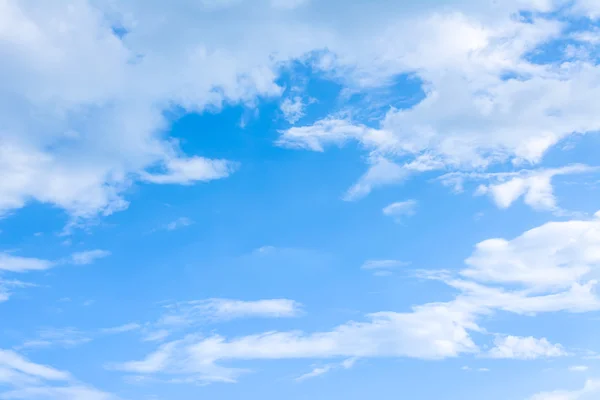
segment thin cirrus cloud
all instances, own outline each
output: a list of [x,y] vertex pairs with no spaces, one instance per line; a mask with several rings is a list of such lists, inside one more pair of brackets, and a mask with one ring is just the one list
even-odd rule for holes
[[391,218],[398,223],[402,222],[406,218],[412,216],[416,213],[417,206],[417,202],[414,200],[407,200],[405,201],[395,202],[383,208],[382,212],[386,216]]
[[410,265],[410,263],[398,260],[386,259],[382,260],[369,260],[365,261],[361,267],[362,270],[370,271],[377,276],[386,276],[390,275],[399,268],[404,267]]
[[0,349],[0,369],[2,373],[0,377],[0,383],[6,390],[2,392],[2,399],[61,399],[118,400],[117,396],[99,390],[78,381],[68,372],[59,370],[49,366],[35,363],[13,351]]

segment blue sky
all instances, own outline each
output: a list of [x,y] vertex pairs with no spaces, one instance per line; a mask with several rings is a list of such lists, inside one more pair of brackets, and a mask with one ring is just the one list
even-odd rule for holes
[[600,125],[599,2],[587,0],[509,0],[493,3],[470,0],[390,1],[243,0],[113,1],[104,0],[40,2],[0,0],[0,235],[0,399],[82,400],[261,399],[391,399],[590,400],[600,397],[599,293],[600,243],[600,166],[597,161]]

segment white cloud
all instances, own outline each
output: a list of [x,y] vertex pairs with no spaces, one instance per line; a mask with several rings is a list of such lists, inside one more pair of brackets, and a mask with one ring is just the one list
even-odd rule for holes
[[[600,127],[597,99],[599,68],[587,59],[573,59],[569,63],[533,64],[527,57],[531,51],[561,34],[563,23],[537,16],[530,23],[513,18],[519,10],[551,12],[556,3],[510,0],[492,6],[477,1],[445,0],[442,8],[429,2],[409,3],[391,8],[386,0],[353,5],[297,0],[224,0],[184,1],[174,6],[143,1],[117,2],[105,0],[35,6],[13,0],[1,4],[2,54],[10,54],[0,71],[3,131],[0,149],[0,210],[5,213],[36,200],[65,209],[75,219],[109,214],[128,207],[124,192],[136,181],[164,184],[190,184],[229,176],[237,164],[184,154],[177,141],[165,134],[171,122],[164,113],[178,106],[186,112],[200,112],[233,104],[255,105],[261,98],[280,96],[284,90],[275,82],[293,60],[310,65],[353,90],[390,84],[398,74],[412,74],[424,83],[425,99],[408,109],[393,109],[372,129],[358,122],[327,118],[304,131],[286,131],[283,142],[319,150],[328,142],[340,143],[347,139],[359,140],[372,156],[398,157],[430,157],[436,165],[468,169],[506,160],[538,162],[546,150],[573,132],[591,132]],[[597,9],[590,0],[577,0],[575,6],[591,16]],[[364,183],[355,189],[360,197],[376,186]],[[382,181],[387,184],[403,179],[396,173]],[[121,37],[113,32],[115,25],[127,33]],[[299,132],[305,138],[287,140]],[[511,74],[520,79],[504,79]],[[234,34],[231,21],[236,21]]]
[[134,331],[141,329],[141,325],[140,325],[136,323],[129,323],[123,325],[109,328],[105,328],[101,330],[102,333],[109,334],[116,334],[129,332]]
[[374,274],[378,276],[383,276],[390,275],[393,270],[409,265],[410,263],[397,260],[367,260],[361,267],[361,269],[366,270],[373,271]]
[[481,180],[493,182],[489,184],[481,184],[475,193],[479,195],[489,194],[499,208],[509,208],[518,198],[523,197],[526,204],[537,210],[553,211],[559,214],[566,213],[558,205],[553,192],[552,181],[554,177],[562,175],[587,173],[597,171],[597,168],[576,164],[560,168],[532,170],[522,170],[517,172],[499,173],[452,173],[444,175],[439,178],[444,184],[454,186],[455,191],[462,191],[465,180]]
[[70,348],[78,346],[89,342],[92,340],[89,336],[75,328],[68,327],[59,329],[53,328],[40,330],[35,339],[27,340],[16,349],[23,349],[46,348],[56,346]]
[[241,318],[279,318],[294,317],[299,315],[301,311],[301,305],[293,300],[283,299],[272,299],[249,301],[213,298],[213,299],[182,302],[171,304],[165,306],[165,312],[158,322],[158,325],[167,326],[190,325],[201,321],[214,320],[223,321]]
[[172,159],[167,162],[165,166],[165,172],[156,174],[146,173],[142,173],[142,179],[148,182],[158,184],[178,184],[189,185],[199,181],[204,182],[227,177],[237,169],[237,164],[226,160],[212,160],[200,157],[194,157],[183,159]]
[[194,224],[194,222],[190,219],[186,217],[181,217],[167,224],[165,228],[170,231],[174,230]]
[[26,400],[30,399],[53,400],[119,400],[116,396],[87,386],[73,385],[75,386],[61,387],[30,387],[13,390],[0,394],[0,398],[9,400],[10,399]]
[[164,329],[158,329],[160,330],[151,331],[146,334],[143,338],[142,340],[152,342],[156,341],[158,342],[162,341],[168,337],[172,333],[168,330]]
[[349,369],[353,367],[356,362],[356,358],[350,358],[338,363],[333,364],[329,364],[319,367],[314,367],[313,370],[300,376],[295,379],[298,382],[300,382],[323,375],[333,370],[338,368]]
[[[590,271],[595,264],[594,254],[599,246],[594,242],[599,218],[591,220],[575,220],[549,223],[526,232],[507,246],[515,253],[508,258],[503,252],[480,253],[487,247],[478,244],[473,255],[466,260],[467,266],[461,275],[490,285],[454,276],[449,273],[423,273],[422,277],[439,280],[458,291],[451,301],[430,303],[414,307],[408,312],[381,312],[368,315],[368,320],[361,322],[351,321],[329,330],[319,332],[273,331],[238,337],[228,338],[214,334],[209,336],[191,335],[164,344],[144,359],[113,365],[116,369],[138,374],[172,374],[202,381],[235,381],[244,371],[219,365],[239,360],[323,359],[386,357],[403,357],[427,359],[438,359],[458,356],[465,353],[480,353],[480,349],[471,336],[471,332],[484,332],[479,321],[498,310],[528,316],[540,313],[564,311],[578,313],[600,309],[600,301],[595,292],[596,281],[586,274],[576,273],[584,258],[589,257]],[[493,349],[483,354],[493,358],[515,358],[528,359],[566,355],[565,350],[559,345],[531,337],[498,336]],[[319,374],[329,371],[330,367],[319,366],[314,373]],[[567,273],[556,273],[556,268],[565,269]],[[517,271],[512,271],[512,264],[519,267]],[[536,256],[522,258],[525,253]],[[175,318],[171,323],[179,323],[180,319]],[[542,231],[542,235],[530,233]],[[514,287],[522,283],[522,288]]]
[[368,171],[347,191],[344,197],[344,200],[349,201],[357,200],[369,194],[373,189],[397,183],[405,179],[409,175],[406,169],[391,161],[382,157],[372,158]]
[[287,98],[282,101],[280,105],[280,109],[284,117],[290,124],[294,124],[304,116],[304,110],[305,106],[300,96],[296,96],[293,99]]
[[495,338],[495,347],[489,351],[488,356],[494,358],[519,359],[527,360],[540,358],[557,357],[568,355],[561,345],[551,343],[545,338],[524,337],[508,336]]
[[8,300],[11,294],[11,289],[15,287],[19,287],[34,286],[20,281],[0,279],[0,303]]
[[54,266],[54,262],[48,260],[15,256],[5,252],[3,253],[0,252],[0,271],[15,272],[22,272],[46,270]]
[[417,203],[415,200],[406,200],[408,201],[396,202],[391,204],[387,206],[383,209],[383,214],[392,218],[396,221],[400,222],[406,217],[414,215],[416,211]]
[[592,400],[600,391],[600,381],[596,380],[588,380],[582,389],[570,391],[562,390],[549,392],[545,392],[539,393],[529,398],[529,400]]
[[550,222],[530,230],[511,240],[498,238],[485,240],[476,245],[475,252],[466,260],[467,268],[460,273],[466,277],[484,282],[511,283],[524,285],[528,287],[539,288],[557,287],[562,288],[569,287],[587,276],[597,277],[597,269],[600,265],[600,217],[589,220],[574,220],[559,222]]
[[588,366],[582,365],[575,365],[569,367],[569,371],[576,372],[584,372],[588,370],[589,368]]
[[0,385],[3,389],[0,393],[0,399],[29,399],[58,400],[118,400],[117,397],[76,381],[70,373],[55,369],[49,366],[34,363],[13,351],[0,349]]
[[91,264],[97,260],[110,256],[112,252],[104,250],[97,249],[91,250],[73,253],[71,256],[71,262],[76,265],[86,265]]
[[65,381],[71,378],[67,372],[60,371],[50,367],[33,363],[13,351],[0,349],[0,366],[21,373],[28,375],[33,378],[36,378],[53,381]]
[[184,339],[167,343],[141,361],[133,361],[111,366],[117,369],[133,373],[173,373],[197,376],[206,381],[234,381],[241,372],[235,369],[220,367],[217,361],[261,359],[297,359],[365,357],[410,357],[433,359],[457,356],[465,352],[476,352],[477,348],[466,331],[475,328],[470,315],[454,309],[450,304],[431,304],[417,307],[412,312],[406,313],[383,312],[370,315],[368,322],[351,322],[339,326],[333,330],[308,334],[300,332],[269,332],[235,338],[230,340],[217,335],[206,337],[189,336]]
[[[373,57],[390,70],[410,71],[424,81],[425,98],[415,105],[402,109],[391,109],[376,127],[368,128],[358,122],[328,118],[309,126],[292,128],[283,132],[280,142],[288,146],[322,151],[325,146],[357,140],[369,153],[387,157],[391,162],[417,160],[422,157],[430,158],[433,169],[474,170],[509,161],[515,164],[540,162],[545,152],[563,139],[575,133],[596,132],[600,127],[597,105],[591,104],[599,89],[600,67],[588,57],[576,58],[564,63],[535,63],[528,59],[529,54],[541,45],[561,37],[564,25],[557,20],[535,17],[531,23],[507,18],[500,12],[495,19],[489,21],[464,9],[460,12],[438,13],[407,21],[399,28],[386,27],[372,46]],[[536,185],[548,186],[543,182],[537,182],[532,178],[528,183],[532,186],[527,200],[536,206],[548,207],[547,199],[530,197],[541,190]],[[553,7],[529,3],[523,8],[548,10]],[[517,5],[507,1],[506,9]],[[507,79],[507,74],[516,77]]]
[[302,375],[295,379],[298,383],[299,382],[316,377],[323,375],[329,372],[334,367],[331,365],[326,365],[322,367],[315,367],[312,371]]

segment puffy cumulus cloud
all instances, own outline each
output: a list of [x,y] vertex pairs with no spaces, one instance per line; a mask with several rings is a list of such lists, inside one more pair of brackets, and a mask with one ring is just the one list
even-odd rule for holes
[[519,198],[523,197],[526,204],[537,210],[553,211],[558,214],[567,214],[568,212],[560,208],[553,192],[552,179],[557,176],[597,172],[598,168],[576,164],[560,168],[531,170],[522,170],[515,172],[489,173],[463,172],[454,172],[443,175],[439,179],[444,185],[453,186],[455,191],[462,191],[465,181],[487,181],[491,183],[479,185],[475,193],[479,195],[489,195],[499,208],[508,208]]
[[600,391],[600,380],[588,380],[582,389],[569,391],[567,390],[560,390],[548,392],[542,392],[534,395],[527,400],[591,400],[598,397],[597,396]]
[[96,400],[117,400],[117,397],[76,381],[68,372],[58,370],[48,366],[34,363],[13,351],[0,349],[0,399],[37,399],[52,400],[57,399],[79,400],[83,399]]
[[[308,373],[307,377],[318,376],[335,368],[339,360],[375,357],[405,357],[425,359],[440,359],[468,353],[482,353],[472,336],[472,332],[485,332],[480,322],[499,310],[526,316],[542,313],[563,312],[581,313],[600,309],[600,300],[595,292],[596,281],[593,277],[597,266],[595,255],[599,247],[595,240],[600,219],[576,220],[549,223],[526,232],[512,241],[493,239],[478,244],[458,277],[445,271],[422,273],[425,278],[439,280],[458,292],[450,300],[414,306],[407,312],[380,312],[367,315],[365,320],[347,322],[329,330],[313,332],[293,331],[272,331],[230,338],[215,334],[205,336],[190,334],[163,344],[143,359],[112,364],[111,368],[142,375],[174,376],[178,379],[209,382],[235,382],[246,370],[223,366],[223,364],[243,360],[316,359],[333,361]],[[561,345],[551,343],[545,338],[509,336],[497,336],[493,349],[483,354],[493,358],[531,359],[566,355]],[[388,267],[396,262],[383,260],[367,263],[366,268]],[[179,318],[176,312],[175,318],[165,317],[166,322],[187,324],[189,317]],[[238,307],[226,307],[227,314]],[[246,313],[246,305],[241,312]]]
[[[283,89],[275,82],[290,61],[301,61],[354,89],[389,84],[397,74],[411,73],[423,80],[426,98],[408,110],[390,110],[377,128],[328,119],[302,131],[285,131],[282,142],[318,150],[342,137],[361,141],[370,151],[431,158],[430,165],[479,166],[502,160],[537,162],[548,148],[573,131],[586,132],[598,128],[598,67],[590,61],[575,60],[559,65],[532,64],[525,56],[535,48],[560,34],[562,23],[536,16],[531,23],[514,18],[516,11],[548,12],[563,2],[512,0],[492,4],[466,0],[445,0],[442,4],[426,2],[394,4],[385,1],[351,4],[339,0],[324,2],[301,0],[186,0],[173,4],[155,1],[48,1],[41,5],[13,0],[0,2],[0,53],[2,57],[0,96],[0,212],[6,213],[35,200],[65,209],[75,220],[110,214],[129,206],[123,192],[136,181],[160,184],[189,184],[224,178],[238,167],[234,162],[184,154],[177,142],[166,135],[170,123],[164,112],[176,107],[188,112],[215,110],[230,104],[256,104],[260,98],[279,96]],[[393,171],[394,178],[382,178],[381,172],[371,172],[349,197],[365,195],[374,186],[400,180],[402,175]],[[593,15],[590,1],[577,0],[571,9]],[[294,119],[300,114],[296,100],[286,106]],[[519,79],[503,79],[512,74]]]
[[532,289],[541,288],[568,288],[585,280],[587,284],[595,284],[600,264],[600,218],[596,216],[589,220],[574,220],[559,222],[550,222],[532,229],[513,239],[509,240],[499,238],[486,240],[477,244],[474,253],[466,260],[467,268],[460,272],[463,276],[480,281],[508,284],[519,284]]
[[[563,21],[536,16],[535,12],[565,6],[559,2],[508,2],[502,7],[534,10],[533,20],[527,21],[498,13],[496,18],[476,12],[466,4],[459,11],[424,15],[407,22],[401,28],[388,26],[375,42],[372,49],[381,71],[409,72],[423,81],[424,98],[415,105],[402,109],[392,109],[379,121],[368,127],[357,121],[330,117],[308,126],[294,127],[282,132],[280,144],[291,147],[322,151],[326,145],[340,145],[349,140],[358,141],[371,156],[385,157],[397,164],[392,183],[401,182],[408,174],[426,170],[463,170],[484,169],[495,164],[535,164],[540,162],[547,150],[571,134],[597,131],[600,127],[597,105],[593,101],[600,88],[600,68],[595,60],[586,55],[572,56],[557,63],[554,59],[547,62],[532,61],[531,53],[556,39],[568,37]],[[498,188],[498,192],[512,190],[514,195],[526,193],[526,201],[535,207],[553,209],[552,197],[547,193],[537,199],[534,195],[548,189],[547,177],[532,177],[526,182],[513,182],[513,187]],[[507,204],[512,199],[495,196],[501,205]],[[597,37],[597,31],[579,32],[588,37]],[[416,164],[428,167],[424,169],[414,168]],[[576,6],[583,6],[583,2],[574,2]]]
[[545,338],[524,337],[508,336],[495,338],[495,347],[490,350],[488,355],[493,358],[524,359],[532,359],[564,356],[567,354],[561,345],[551,343]]

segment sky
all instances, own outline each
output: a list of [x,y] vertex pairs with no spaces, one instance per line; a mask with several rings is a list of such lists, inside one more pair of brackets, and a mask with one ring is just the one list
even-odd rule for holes
[[81,400],[312,399],[591,400],[600,398],[600,162],[600,3],[596,0],[354,0],[59,0],[0,0],[0,399]]

